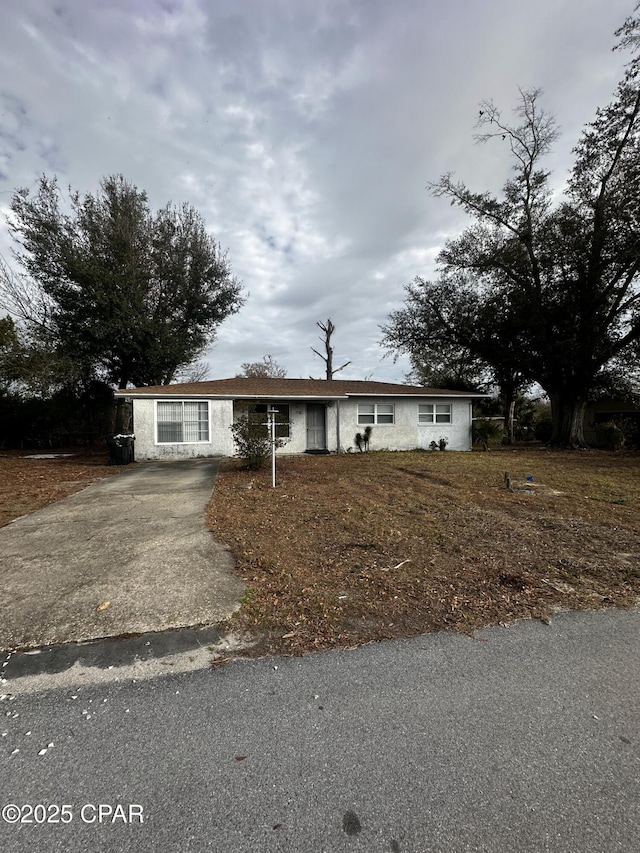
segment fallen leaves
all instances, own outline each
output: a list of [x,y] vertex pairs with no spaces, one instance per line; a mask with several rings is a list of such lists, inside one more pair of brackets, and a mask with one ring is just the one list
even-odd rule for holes
[[545,584],[551,587],[558,592],[565,594],[575,592],[575,588],[568,584],[561,581],[553,581],[546,578],[540,578],[540,582]]
[[[367,456],[283,457],[278,464],[287,491],[269,488],[269,472],[252,472],[253,490],[243,488],[249,475],[233,461],[225,461],[207,514],[217,539],[229,545],[238,561],[237,570],[252,592],[226,627],[251,634],[257,641],[250,654],[305,652],[312,649],[350,647],[377,639],[415,635],[445,628],[471,633],[484,625],[514,622],[518,617],[541,618],[558,607],[591,608],[604,604],[631,605],[640,597],[640,579],[629,568],[639,561],[640,494],[636,484],[637,456],[599,453],[574,454],[536,450],[508,452],[514,480],[532,474],[537,483],[550,485],[524,500],[503,488],[502,453],[371,453]],[[595,505],[582,499],[591,480],[597,480],[599,493],[608,494],[608,481],[625,504],[600,504],[597,516],[589,515]],[[559,460],[562,465],[562,495],[553,488]]]
[[17,452],[4,452],[0,457],[0,527],[21,516],[25,515],[70,495],[99,479],[118,474],[123,468],[107,465],[108,454],[102,451],[94,453],[85,452],[69,457],[62,457],[43,459],[28,458],[27,453]]

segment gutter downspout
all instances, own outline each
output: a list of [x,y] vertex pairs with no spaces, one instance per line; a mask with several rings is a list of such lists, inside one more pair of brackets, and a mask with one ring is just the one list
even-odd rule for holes
[[340,400],[336,400],[336,433],[337,445],[336,452],[339,454],[341,451],[340,428]]

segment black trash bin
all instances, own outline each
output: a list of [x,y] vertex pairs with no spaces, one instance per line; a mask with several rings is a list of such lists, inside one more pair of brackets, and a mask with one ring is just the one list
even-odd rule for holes
[[109,464],[114,465],[126,465],[134,461],[134,435],[130,434],[119,434],[106,437],[109,452]]

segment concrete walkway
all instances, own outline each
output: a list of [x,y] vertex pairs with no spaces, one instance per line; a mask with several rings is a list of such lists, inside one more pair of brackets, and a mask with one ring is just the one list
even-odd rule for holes
[[233,559],[226,548],[216,543],[204,520],[204,511],[210,497],[219,462],[211,458],[185,461],[142,463],[93,485],[68,498],[17,520],[0,530],[0,649],[15,649],[196,625],[211,625],[231,614],[239,605],[245,587],[232,573]]

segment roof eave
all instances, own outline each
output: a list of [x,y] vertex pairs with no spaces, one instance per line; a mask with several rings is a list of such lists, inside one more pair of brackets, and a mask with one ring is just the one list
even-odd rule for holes
[[427,390],[408,393],[394,392],[348,392],[347,397],[400,397],[404,398],[421,397],[445,397],[467,399],[465,398],[488,397],[492,395],[475,392],[455,392],[447,391]]
[[167,393],[135,393],[123,391],[116,391],[114,396],[134,399],[199,399],[234,400],[245,400],[249,401],[260,400],[281,400],[302,401],[339,400],[347,400],[349,395],[334,395],[330,394],[316,395],[260,394],[221,394],[209,393],[189,394]]
[[229,400],[275,400],[273,399],[296,401],[346,400],[352,397],[380,397],[403,398],[428,397],[439,398],[447,397],[453,399],[486,398],[489,394],[473,392],[463,392],[455,393],[443,391],[427,391],[407,393],[395,392],[346,392],[342,395],[334,394],[312,395],[292,395],[272,393],[268,394],[219,394],[202,392],[197,394],[157,392],[151,393],[137,393],[133,391],[119,390],[113,393],[117,397],[122,397],[134,399],[194,399],[202,400],[206,399]]

